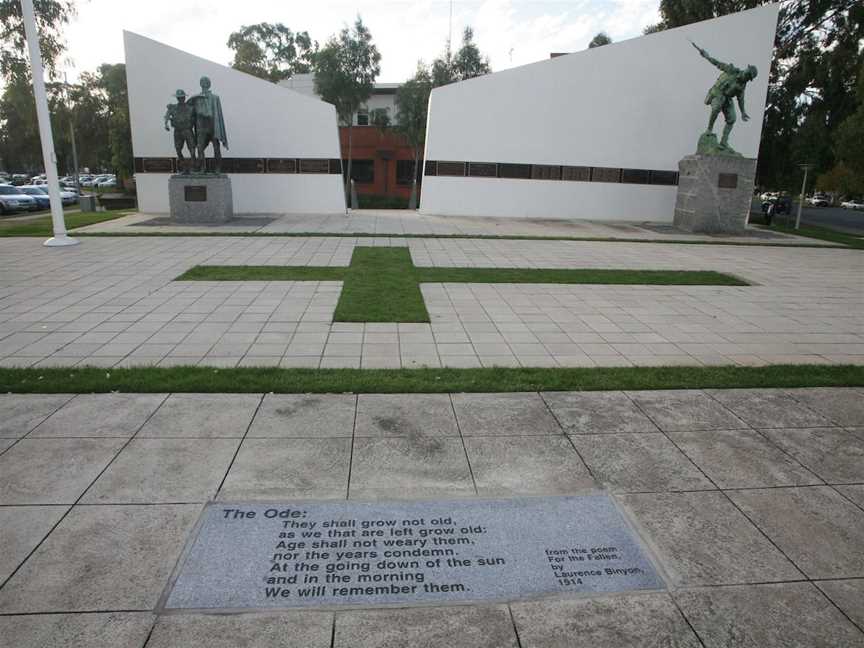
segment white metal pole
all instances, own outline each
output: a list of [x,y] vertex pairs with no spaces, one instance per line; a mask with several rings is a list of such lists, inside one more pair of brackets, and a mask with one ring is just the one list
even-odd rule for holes
[[60,192],[47,97],[44,82],[44,74],[32,0],[21,0],[22,14],[29,50],[38,123],[45,171],[47,179],[51,210],[54,236],[43,243],[47,246],[65,246],[77,244],[79,241],[67,235]]
[[796,218],[795,229],[798,230],[800,226],[801,215],[806,187],[807,175],[808,175],[809,165],[803,165],[804,173],[804,178],[802,184],[802,188],[799,200],[799,204]]

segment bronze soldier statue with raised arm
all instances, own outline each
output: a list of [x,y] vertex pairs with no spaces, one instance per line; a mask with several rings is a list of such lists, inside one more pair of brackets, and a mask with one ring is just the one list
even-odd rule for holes
[[198,168],[201,173],[206,171],[205,150],[212,141],[215,161],[215,169],[217,173],[221,172],[221,150],[220,143],[228,148],[227,136],[220,97],[211,91],[211,80],[206,76],[202,76],[200,80],[201,92],[189,99],[189,103],[193,106],[195,114],[195,130],[198,158]]
[[[728,144],[728,139],[736,121],[736,113],[733,101],[737,100],[744,121],[749,121],[749,116],[745,110],[744,96],[746,84],[756,78],[758,72],[755,66],[749,65],[743,70],[731,64],[719,61],[710,56],[708,52],[691,41],[694,47],[699,51],[700,55],[722,71],[716,82],[707,93],[705,100],[705,104],[710,106],[711,110],[707,130],[700,139],[698,152],[727,154],[738,155]],[[725,123],[720,143],[716,145],[716,136],[713,131],[715,122],[721,111],[724,115]]]

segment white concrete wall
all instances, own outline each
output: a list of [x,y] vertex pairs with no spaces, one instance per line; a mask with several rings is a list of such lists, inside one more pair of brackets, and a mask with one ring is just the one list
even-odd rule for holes
[[[176,89],[182,88],[190,95],[200,92],[199,80],[202,75],[210,76],[213,90],[221,99],[230,149],[221,151],[224,157],[315,158],[340,159],[336,112],[332,105],[198,57],[130,32],[124,32],[133,150],[135,157],[175,157],[172,133],[164,130],[163,117]],[[345,213],[345,203],[340,174],[229,174],[231,178],[235,213]],[[168,174],[138,173],[137,179],[139,210],[148,213],[168,213]]]
[[[430,100],[425,159],[616,167],[675,171],[681,157],[694,152],[700,134],[706,129],[709,111],[703,100],[720,72],[700,56],[687,39],[692,39],[715,58],[739,67],[755,64],[760,74],[746,88],[746,107],[751,118],[748,123],[738,118],[729,143],[746,157],[758,156],[778,6],[774,4],[732,15],[531,64],[433,90]],[[676,187],[536,180],[424,177],[420,211],[429,214],[549,218],[672,221]],[[722,114],[714,128],[719,135],[724,122]]]

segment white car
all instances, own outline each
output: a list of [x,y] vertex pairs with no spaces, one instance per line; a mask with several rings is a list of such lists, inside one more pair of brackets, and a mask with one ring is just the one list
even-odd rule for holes
[[841,207],[847,209],[860,210],[864,210],[864,201],[854,200],[849,200],[841,203]]
[[21,192],[17,187],[9,185],[0,185],[0,213],[5,214],[20,211],[26,211],[35,210],[38,206],[35,199]]
[[100,188],[113,188],[117,187],[116,177],[112,176],[106,176],[101,178],[94,181],[94,186]]
[[815,194],[807,199],[807,203],[812,206],[821,207],[826,207],[830,205],[830,201],[828,197],[823,194]]

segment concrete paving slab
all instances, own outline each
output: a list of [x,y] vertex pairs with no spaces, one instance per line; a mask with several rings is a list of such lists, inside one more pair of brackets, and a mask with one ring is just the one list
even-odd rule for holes
[[770,543],[750,521],[721,492],[697,492],[691,493],[648,494],[631,494],[619,496],[619,501],[643,530],[643,536],[655,550],[673,583],[684,587],[759,582],[771,582],[801,579],[802,573]]
[[359,394],[357,402],[357,410],[355,432],[356,437],[399,437],[414,438],[420,436],[459,436],[459,431],[448,394]]
[[730,411],[706,394],[698,391],[684,390],[674,390],[670,391],[641,391],[627,393],[647,415],[664,431],[738,429],[744,428],[748,426]]
[[794,457],[810,470],[829,483],[853,483],[864,482],[864,436],[853,431],[840,428],[820,428],[816,429],[783,429],[762,431],[771,441]]
[[692,590],[677,592],[674,596],[685,615],[702,640],[705,648],[727,648],[731,646],[738,648],[858,648],[864,644],[864,634],[851,623],[809,583],[781,583]]
[[464,436],[495,435],[529,435],[562,434],[562,430],[539,393],[475,394],[453,394],[452,399],[461,431]]
[[146,648],[330,648],[333,623],[333,613],[311,612],[283,612],[277,615],[268,614],[218,615],[172,615],[159,617]]
[[264,437],[271,438],[294,437],[320,438],[333,437],[352,437],[353,431],[357,396],[352,394],[266,394],[256,414],[248,433],[248,437]]
[[380,438],[356,438],[354,442],[349,497],[354,498],[397,498],[432,497],[450,495],[468,495],[476,493],[462,441],[457,438],[419,436],[408,439]]
[[776,389],[725,389],[723,390],[706,390],[708,394],[728,408],[749,425],[756,428],[802,428],[828,426],[832,423],[819,413],[796,400],[784,390]]
[[864,390],[857,388],[808,388],[804,389],[788,390],[792,397],[819,412],[837,424],[847,426],[864,426]]
[[76,396],[31,432],[30,437],[129,437],[135,434],[166,398],[166,394],[85,394]]
[[1,453],[16,443],[17,439],[8,438],[0,439],[0,453]]
[[613,492],[662,492],[692,490],[711,490],[716,488],[702,473],[665,435],[658,433],[574,435],[570,439],[599,483]]
[[24,436],[74,396],[70,394],[48,395],[35,394],[1,394],[0,399],[0,438],[19,438]]
[[864,484],[858,485],[849,485],[835,486],[836,491],[837,490],[864,510]]
[[0,611],[7,613],[57,612],[95,610],[151,610],[155,605],[200,510],[200,505],[78,506],[73,509],[6,585],[0,591]]
[[652,422],[633,402],[628,396],[621,392],[543,392],[542,396],[567,434],[627,433],[657,432],[658,428]]
[[238,439],[215,438],[206,440],[174,438],[155,439],[147,438],[134,438],[122,451],[82,498],[83,503],[99,504],[112,503],[173,503],[203,502],[215,496],[217,490],[240,443]]
[[838,607],[861,629],[864,630],[864,580],[860,579],[845,580],[818,581],[814,583]]
[[519,648],[509,612],[506,606],[449,607],[356,611],[337,613],[333,648],[400,648],[404,646],[419,648],[453,648],[457,646],[469,646],[473,648]]
[[669,595],[662,593],[642,594],[590,599],[537,601],[510,605],[522,648],[641,648],[651,646],[668,646],[678,648],[700,648],[701,644],[675,606]]
[[116,613],[20,615],[0,617],[0,648],[113,648],[143,648],[154,621],[154,616],[148,612],[114,612]]
[[231,394],[229,398],[222,394],[172,394],[165,401],[156,413],[148,420],[139,433],[140,437],[168,437],[207,438],[224,437],[239,438],[245,435],[254,414],[261,400],[261,396],[256,394]]
[[565,437],[557,436],[533,436],[529,437],[466,437],[465,446],[479,495],[527,495],[570,494],[593,488],[597,485],[583,462]]
[[110,438],[25,438],[0,456],[0,504],[73,504],[123,446],[126,439]]
[[68,506],[9,506],[0,508],[0,545],[3,549],[0,553],[0,583],[4,582],[27,556],[38,545],[67,510]]
[[805,468],[797,461],[768,441],[764,436],[753,430],[715,430],[717,431],[669,432],[667,436],[720,488],[752,488],[819,484],[823,481]]
[[325,498],[344,498],[347,492],[351,445],[351,438],[296,439],[254,439],[246,438],[243,442],[219,493],[220,500],[248,499]]
[[864,512],[828,486],[729,491],[729,496],[760,529],[811,579],[864,577],[864,549],[860,543],[864,533]]

